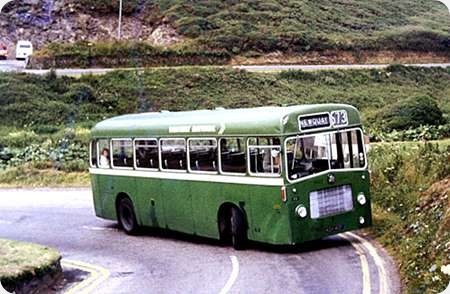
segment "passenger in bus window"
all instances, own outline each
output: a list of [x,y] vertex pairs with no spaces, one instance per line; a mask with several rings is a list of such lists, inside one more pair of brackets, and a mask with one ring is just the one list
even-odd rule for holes
[[120,148],[120,152],[118,156],[120,164],[121,165],[122,165],[126,166],[127,164],[127,156],[125,151],[125,147],[121,146]]
[[103,148],[102,151],[100,158],[100,164],[99,166],[103,168],[108,168],[110,167],[109,154],[109,149],[107,148]]
[[273,159],[274,174],[275,173],[280,173],[280,151],[276,149],[272,149],[271,151],[271,155]]

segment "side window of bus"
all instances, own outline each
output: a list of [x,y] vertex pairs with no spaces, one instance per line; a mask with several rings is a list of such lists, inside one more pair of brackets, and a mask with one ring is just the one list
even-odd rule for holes
[[158,169],[159,167],[158,144],[156,139],[144,140],[145,139],[140,140],[136,139],[135,142],[136,166],[138,168],[154,169]]
[[281,153],[280,140],[279,138],[265,137],[259,137],[257,138],[249,138],[248,145],[249,155],[250,169],[250,173],[255,175],[262,174],[271,175],[275,176],[281,174]]
[[191,171],[202,171],[217,172],[217,163],[216,165],[217,157],[217,143],[216,139],[189,139],[189,167]]
[[90,166],[93,167],[97,167],[97,160],[98,156],[97,151],[97,142],[96,140],[92,140],[90,143],[89,147],[90,149]]
[[97,141],[99,153],[98,156],[98,167],[103,168],[110,168],[110,145],[109,140],[105,139],[101,139]]
[[246,174],[246,156],[245,149],[244,138],[220,138],[220,147],[221,171],[225,173],[237,173]]
[[186,148],[185,139],[161,139],[160,143],[162,166],[163,169],[178,170],[186,170]]
[[133,156],[132,141],[131,139],[115,140],[113,138],[112,143],[113,166],[114,167],[133,167]]

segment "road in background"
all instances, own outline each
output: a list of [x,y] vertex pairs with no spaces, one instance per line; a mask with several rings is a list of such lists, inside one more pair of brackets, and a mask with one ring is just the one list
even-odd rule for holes
[[[2,189],[0,193],[0,237],[43,244],[56,248],[62,253],[63,259],[79,261],[106,269],[110,274],[108,279],[97,287],[93,293],[228,293],[310,293],[318,294],[325,293],[367,294],[371,293],[398,293],[398,279],[395,272],[389,272],[380,279],[379,259],[373,257],[358,240],[350,242],[345,237],[336,236],[299,246],[277,247],[253,244],[246,251],[236,251],[229,247],[221,246],[217,241],[174,233],[148,230],[141,236],[128,236],[118,229],[116,223],[99,219],[94,216],[91,189],[46,189],[28,190]],[[381,281],[387,282],[388,292],[379,291],[382,286]],[[384,257],[383,262],[390,264]]]
[[26,65],[25,61],[15,60],[0,60],[0,72],[12,72],[23,71]]
[[[239,69],[254,72],[272,72],[288,70],[299,70],[308,71],[327,70],[350,69],[383,69],[389,66],[388,64],[351,64],[347,65],[246,65],[224,66],[204,66],[209,68],[214,67],[219,67]],[[55,69],[55,73],[60,76],[78,76],[86,74],[105,74],[112,71],[119,70],[137,70],[141,71],[146,69],[142,68],[91,68],[89,69]],[[51,71],[47,69],[43,70],[33,69],[25,69],[25,61],[6,60],[8,61],[0,61],[0,72],[26,72],[24,73],[43,75]],[[428,68],[439,67],[445,68],[450,67],[450,63],[442,63],[440,64],[405,64],[405,66],[412,66]],[[175,68],[173,67],[155,67],[158,68]]]

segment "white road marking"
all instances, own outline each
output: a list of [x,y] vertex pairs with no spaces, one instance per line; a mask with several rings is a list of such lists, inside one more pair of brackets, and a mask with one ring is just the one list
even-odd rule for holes
[[371,287],[370,272],[368,262],[363,249],[362,250],[362,245],[352,242],[352,239],[345,235],[346,234],[341,234],[340,236],[350,242],[350,243],[355,249],[360,259],[362,272],[363,282],[363,289],[362,293],[365,294],[370,294],[371,292]]
[[386,281],[387,273],[387,272],[384,266],[384,263],[382,259],[378,253],[376,248],[367,240],[366,239],[355,234],[350,232],[347,232],[346,234],[358,240],[362,246],[366,249],[373,259],[377,267],[379,278],[379,289],[380,289],[379,293],[381,294],[385,294],[389,293],[388,284],[387,279]]
[[11,294],[11,293],[5,290],[2,285],[0,281],[0,294]]
[[68,294],[83,294],[92,293],[95,288],[102,283],[108,279],[111,273],[106,269],[99,266],[86,263],[78,261],[63,259],[61,262],[62,265],[66,267],[75,268],[84,271],[89,272],[90,276],[86,279],[72,287],[68,289],[65,293]]
[[98,231],[115,231],[118,230],[114,228],[100,227],[84,226],[83,226],[82,228],[87,230]]
[[8,225],[12,224],[12,221],[2,220],[0,220],[0,224],[4,224]]
[[239,264],[238,260],[236,256],[230,256],[230,257],[232,264],[232,271],[230,276],[226,283],[219,293],[220,294],[224,294],[228,293],[234,284],[238,276],[239,272]]

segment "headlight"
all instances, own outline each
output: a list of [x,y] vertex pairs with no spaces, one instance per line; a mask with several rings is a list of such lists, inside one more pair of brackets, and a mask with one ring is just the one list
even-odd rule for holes
[[307,208],[302,205],[298,205],[295,210],[296,213],[299,217],[304,218],[306,217],[308,213],[307,212]]
[[362,205],[366,204],[367,200],[366,202],[366,198],[364,194],[363,193],[359,193],[357,197],[357,200],[360,205]]
[[364,217],[360,216],[359,218],[359,222],[362,226],[365,222],[365,221]]

